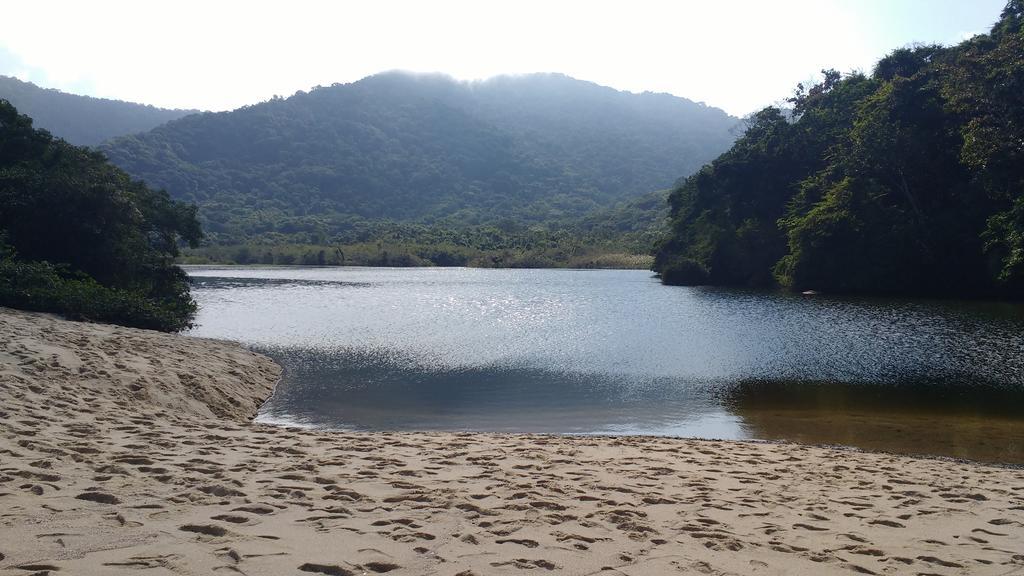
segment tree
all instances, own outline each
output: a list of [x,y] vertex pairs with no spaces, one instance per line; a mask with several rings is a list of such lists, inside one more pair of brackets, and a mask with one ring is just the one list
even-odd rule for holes
[[[31,126],[31,120],[5,101],[0,99],[0,229],[7,247],[5,260],[6,288],[0,291],[0,303],[167,330],[176,330],[187,326],[196,308],[189,295],[187,276],[172,263],[182,242],[196,246],[202,234],[196,215],[196,207],[172,201],[165,191],[155,191],[107,163],[101,153],[71,145]],[[75,298],[62,298],[79,288],[114,306],[113,302],[130,303],[105,312]],[[54,284],[46,290],[31,284],[30,280]],[[36,296],[47,292],[49,300]]]
[[655,265],[666,283],[694,277],[716,284],[763,284],[764,268],[774,269],[774,281],[789,288],[857,292],[885,292],[1024,297],[1024,0],[1010,0],[990,34],[978,36],[952,48],[931,45],[900,48],[879,61],[871,78],[826,70],[821,84],[795,90],[792,119],[770,108],[753,117],[749,129],[730,149],[671,194],[672,233],[663,241]]

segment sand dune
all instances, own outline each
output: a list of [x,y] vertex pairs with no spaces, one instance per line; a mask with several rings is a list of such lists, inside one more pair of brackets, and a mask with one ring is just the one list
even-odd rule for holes
[[547,573],[584,574],[1024,574],[1024,472],[1010,468],[794,445],[664,439],[401,433],[322,433],[256,425],[248,422],[279,376],[277,365],[234,344],[60,320],[49,316],[0,309],[0,574],[424,574],[463,575]]

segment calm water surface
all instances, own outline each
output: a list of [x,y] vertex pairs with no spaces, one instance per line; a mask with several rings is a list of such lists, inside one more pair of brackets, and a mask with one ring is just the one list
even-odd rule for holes
[[274,358],[285,367],[284,380],[260,412],[261,421],[346,430],[454,430],[604,434],[650,434],[739,439],[780,439],[1018,463],[1024,462],[1024,306],[1009,304],[813,297],[777,293],[663,286],[646,271],[622,271],[333,268],[224,268],[190,268],[200,309],[194,335],[237,340]]

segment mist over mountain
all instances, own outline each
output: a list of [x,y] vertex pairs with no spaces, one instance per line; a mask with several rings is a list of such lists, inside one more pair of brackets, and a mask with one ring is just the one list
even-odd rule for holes
[[209,237],[216,242],[237,242],[260,238],[321,242],[364,221],[403,221],[458,228],[511,222],[520,225],[566,221],[666,187],[708,162],[732,145],[737,119],[715,108],[666,94],[632,94],[555,74],[500,77],[482,82],[459,82],[445,76],[388,72],[351,83],[318,88],[227,112],[198,114],[181,118],[147,132],[115,139],[101,147],[113,163],[155,187],[167,189],[173,197],[197,203]]
[[114,137],[147,131],[159,125],[196,112],[191,110],[164,109],[142,104],[70,94],[58,90],[45,88],[7,76],[0,76],[0,99],[8,100],[19,112],[32,118],[35,127],[47,130],[52,134],[73,144],[93,146]]

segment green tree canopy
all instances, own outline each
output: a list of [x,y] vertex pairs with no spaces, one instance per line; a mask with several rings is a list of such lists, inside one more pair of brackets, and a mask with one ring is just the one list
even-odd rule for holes
[[559,75],[539,74],[468,83],[441,76],[393,72],[372,76],[356,82],[317,88],[228,112],[191,115],[145,133],[112,140],[102,147],[113,163],[151,184],[167,189],[175,198],[197,203],[211,243],[232,244],[283,238],[293,242],[320,244],[340,239],[364,222],[391,222],[442,226],[451,229],[512,225],[563,224],[672,185],[680,174],[689,174],[730,146],[736,119],[717,109],[665,94],[632,94]]
[[953,47],[917,46],[897,49],[878,63],[871,76],[824,71],[824,81],[810,88],[797,88],[790,116],[771,107],[751,117],[746,133],[727,152],[681,184],[670,196],[672,230],[662,242],[654,264],[666,282],[758,285],[781,284],[792,288],[852,292],[886,292],[1021,296],[1024,292],[1024,37],[1021,0],[1012,0],[991,32]]
[[[34,129],[30,118],[21,114],[8,102],[0,99],[0,238],[3,244],[3,284],[0,288],[0,304],[46,310],[173,331],[187,325],[195,309],[184,273],[172,263],[181,242],[197,245],[201,235],[195,207],[172,201],[166,192],[153,190],[106,162],[103,154],[53,138],[48,132]],[[85,294],[108,303],[112,309],[92,308]]]

